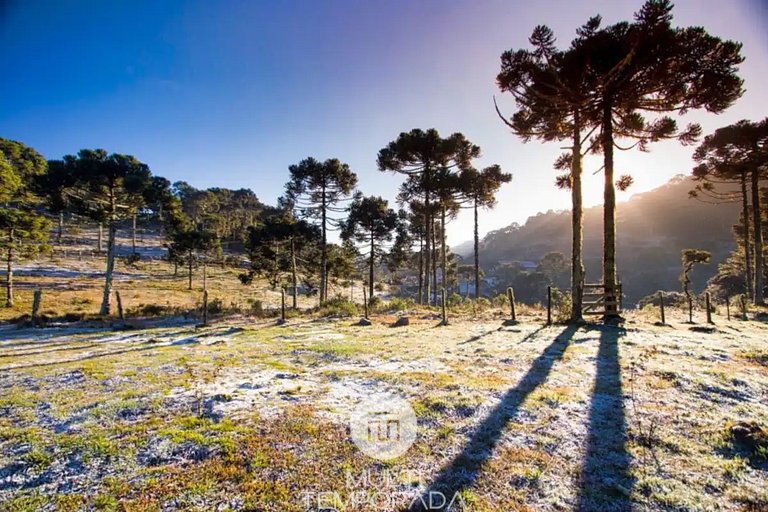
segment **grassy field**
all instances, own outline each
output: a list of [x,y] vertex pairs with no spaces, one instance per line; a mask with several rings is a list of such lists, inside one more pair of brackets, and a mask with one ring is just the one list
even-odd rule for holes
[[[34,288],[42,289],[41,315],[58,319],[68,314],[74,317],[92,318],[98,314],[103,292],[103,258],[88,255],[80,259],[69,257],[44,258],[21,266],[16,272],[15,304],[13,308],[0,308],[0,322],[14,319],[31,312]],[[146,260],[130,265],[119,259],[116,266],[114,289],[120,291],[126,315],[136,317],[189,313],[201,306],[203,287],[203,271],[200,267],[193,270],[192,290],[188,286],[187,269],[180,266],[175,274],[173,265],[161,260]],[[241,283],[238,276],[244,270],[232,267],[208,266],[206,284],[212,302],[216,308],[230,312],[254,312],[258,301],[264,309],[277,308],[280,302],[280,293],[261,282],[246,286]],[[300,295],[298,306],[303,309],[317,307],[317,298]],[[350,288],[335,287],[332,292],[350,296]],[[359,285],[353,291],[357,300],[362,301],[362,291]]]
[[[768,324],[717,318],[712,332],[693,332],[678,313],[670,311],[673,327],[657,327],[646,314],[631,314],[625,328],[544,326],[542,312],[527,308],[518,325],[504,326],[501,310],[455,317],[450,326],[439,328],[433,312],[411,310],[409,327],[392,328],[394,316],[374,315],[372,327],[357,327],[353,319],[302,317],[276,327],[274,320],[234,315],[203,328],[181,317],[145,323],[143,328],[115,331],[104,325],[38,329],[0,327],[0,503],[1,510],[162,510],[343,511],[403,510],[437,495],[447,496],[453,510],[492,511],[543,510],[768,510],[768,438]],[[384,462],[365,457],[350,440],[348,419],[356,403],[378,392],[395,393],[407,399],[418,416],[418,439],[402,457]],[[197,300],[182,281],[133,277],[119,283],[131,304],[150,300],[141,292],[149,286],[171,304]],[[234,272],[217,270],[210,284],[212,295],[243,302],[251,291],[234,293]],[[75,277],[55,295],[58,306],[81,296],[71,290]],[[98,301],[81,306],[90,313]]]

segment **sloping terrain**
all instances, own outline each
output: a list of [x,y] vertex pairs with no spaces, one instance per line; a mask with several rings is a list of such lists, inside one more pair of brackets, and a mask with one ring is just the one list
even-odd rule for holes
[[[716,205],[689,198],[688,193],[696,184],[689,178],[679,177],[656,189],[635,195],[617,204],[617,259],[620,278],[623,282],[628,303],[635,303],[642,297],[660,289],[667,290],[679,289],[681,251],[690,247],[712,252],[712,264],[697,268],[692,279],[697,290],[701,290],[709,278],[716,273],[718,264],[735,248],[731,226],[739,221],[740,205],[735,203]],[[530,217],[524,225],[514,225],[486,234],[481,243],[481,263],[487,271],[499,262],[520,261],[538,262],[547,252],[557,251],[569,256],[571,249],[571,217],[569,211],[551,211]],[[599,282],[601,274],[602,246],[602,206],[584,209],[584,259],[588,282]]]

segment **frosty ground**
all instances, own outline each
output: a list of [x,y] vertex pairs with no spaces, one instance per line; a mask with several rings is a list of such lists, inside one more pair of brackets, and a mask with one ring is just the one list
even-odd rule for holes
[[[181,319],[157,320],[138,329],[113,331],[105,326],[39,329],[0,327],[0,498],[2,510],[321,510],[398,510],[434,491],[454,498],[454,509],[480,511],[551,510],[768,510],[768,447],[746,443],[738,432],[765,427],[768,416],[768,323],[717,318],[714,332],[696,332],[676,316],[672,326],[656,326],[643,314],[630,314],[624,329],[605,326],[544,326],[541,314],[525,315],[517,325],[504,326],[501,313],[455,318],[450,326],[440,328],[432,315],[414,311],[409,327],[391,328],[392,316],[373,316],[373,327],[358,327],[352,319],[296,318],[279,327],[271,320],[232,318],[201,328]],[[365,457],[349,439],[348,415],[360,400],[382,390],[408,398],[419,419],[418,439],[405,455],[387,463]]]

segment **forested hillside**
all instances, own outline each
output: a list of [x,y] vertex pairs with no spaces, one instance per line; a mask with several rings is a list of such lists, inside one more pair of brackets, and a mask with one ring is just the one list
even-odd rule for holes
[[[695,289],[701,290],[709,278],[716,272],[717,266],[735,246],[731,227],[738,222],[740,205],[731,203],[715,205],[689,198],[688,193],[695,186],[690,178],[678,176],[665,185],[651,191],[634,195],[627,201],[618,204],[618,253],[619,273],[628,301],[634,302],[645,295],[659,289],[679,289],[681,249],[698,247],[712,252],[712,263],[696,269],[693,278]],[[528,218],[524,225],[513,224],[505,228],[488,233],[481,242],[481,264],[487,270],[501,263],[515,261],[539,261],[547,252],[556,251],[569,255],[571,234],[570,211],[550,211]],[[601,274],[602,228],[602,206],[585,209],[584,224],[584,241],[587,282],[599,282]],[[462,256],[470,255],[462,251]]]

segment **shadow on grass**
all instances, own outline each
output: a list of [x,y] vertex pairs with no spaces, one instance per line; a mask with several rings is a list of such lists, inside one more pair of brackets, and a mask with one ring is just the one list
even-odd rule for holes
[[588,431],[588,442],[580,476],[578,502],[575,510],[582,512],[603,511],[627,512],[633,509],[630,496],[634,482],[630,474],[631,457],[626,448],[627,426],[623,397],[618,342],[626,332],[621,328],[599,327],[600,334],[595,377],[590,405]]
[[457,344],[460,345],[472,343],[478,341],[484,337],[489,335],[501,331],[497,328],[486,331],[482,332],[467,339]]
[[567,326],[533,363],[531,367],[515,387],[507,391],[500,402],[484,420],[480,423],[461,453],[443,468],[425,492],[411,503],[408,510],[413,512],[431,510],[444,510],[457,495],[474,484],[483,465],[492,456],[494,449],[508,422],[513,418],[528,395],[545,382],[555,362],[561,359],[579,326]]

